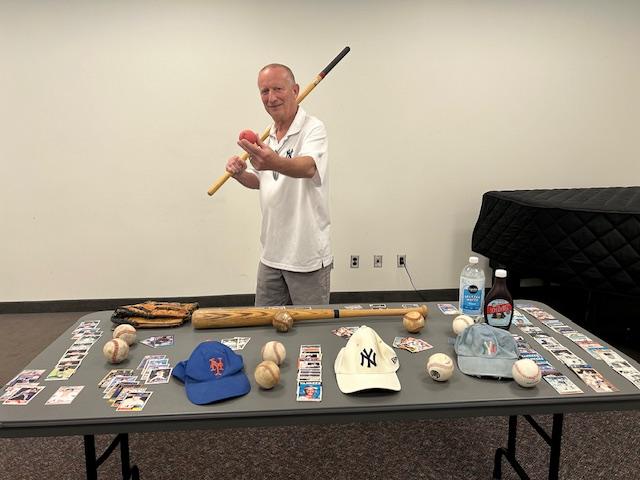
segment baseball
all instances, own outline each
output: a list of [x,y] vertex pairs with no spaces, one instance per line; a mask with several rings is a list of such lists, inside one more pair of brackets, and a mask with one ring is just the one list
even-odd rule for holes
[[429,357],[426,366],[426,370],[429,376],[436,381],[443,382],[451,378],[454,371],[454,365],[452,360],[448,355],[441,353],[435,353]]
[[283,344],[277,341],[269,341],[262,347],[261,352],[262,359],[266,361],[269,360],[273,362],[278,365],[281,365],[284,361],[286,357],[286,350]]
[[114,339],[110,340],[105,344],[103,348],[103,352],[105,357],[109,363],[116,364],[121,362],[127,358],[129,351],[129,347],[127,343],[123,340],[119,338]]
[[258,364],[254,373],[254,377],[259,386],[264,389],[271,389],[280,382],[280,369],[273,361],[267,360]]
[[125,341],[129,346],[136,342],[136,329],[132,325],[126,324],[122,324],[117,326],[113,332],[113,338],[119,338]]
[[455,317],[452,323],[452,327],[454,334],[459,335],[465,329],[469,326],[473,325],[475,323],[473,318],[467,315],[459,315]]
[[411,333],[418,333],[425,325],[425,320],[421,313],[417,311],[408,311],[403,317],[403,325],[406,330]]
[[537,364],[532,359],[522,359],[515,362],[512,368],[512,374],[514,379],[520,386],[529,388],[538,384],[541,379],[541,371]]
[[239,140],[245,139],[246,140],[253,144],[256,144],[258,140],[258,137],[256,133],[251,130],[244,130],[240,132],[239,136]]
[[276,328],[277,331],[282,332],[286,332],[290,330],[293,325],[293,319],[289,313],[285,311],[279,311],[275,316],[272,321],[272,325]]

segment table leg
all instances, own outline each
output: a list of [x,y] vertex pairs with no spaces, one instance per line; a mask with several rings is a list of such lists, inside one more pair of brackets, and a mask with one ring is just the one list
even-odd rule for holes
[[98,480],[98,469],[111,454],[119,444],[120,449],[122,476],[123,480],[139,480],[139,471],[137,466],[130,464],[130,453],[127,433],[118,434],[100,457],[96,457],[95,440],[94,435],[84,435],[85,457],[86,470],[87,480]]
[[[552,432],[550,436],[530,415],[524,415],[525,418],[550,447],[549,462],[549,472],[548,476],[549,480],[558,480],[559,476],[560,458],[563,417],[563,414],[553,414]],[[512,467],[521,479],[528,480],[529,477],[516,458],[517,416],[510,416],[509,421],[509,429],[508,444],[507,448],[498,448],[495,453],[493,479],[501,479],[501,467],[502,457],[506,458]]]

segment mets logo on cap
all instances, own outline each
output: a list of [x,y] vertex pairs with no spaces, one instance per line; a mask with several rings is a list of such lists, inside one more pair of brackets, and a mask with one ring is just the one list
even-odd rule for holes
[[351,393],[368,389],[379,389],[399,391],[401,387],[396,372],[400,366],[394,350],[382,340],[374,330],[366,326],[361,326],[351,337],[345,347],[341,349],[336,358],[334,365],[338,386],[343,393]]
[[213,372],[215,376],[222,376],[224,369],[224,363],[223,358],[219,357],[215,358],[210,358],[209,360],[209,364],[211,371],[212,372]]
[[173,368],[172,375],[184,383],[187,396],[194,404],[206,404],[244,395],[250,391],[250,384],[246,376],[242,357],[225,345],[215,341],[207,341],[200,344],[193,350],[188,360],[181,361]]

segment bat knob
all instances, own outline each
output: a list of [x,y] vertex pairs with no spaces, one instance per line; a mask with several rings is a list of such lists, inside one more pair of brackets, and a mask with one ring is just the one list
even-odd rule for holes
[[280,311],[273,317],[272,324],[278,332],[288,332],[292,328],[293,324],[293,318],[288,312],[284,311]]

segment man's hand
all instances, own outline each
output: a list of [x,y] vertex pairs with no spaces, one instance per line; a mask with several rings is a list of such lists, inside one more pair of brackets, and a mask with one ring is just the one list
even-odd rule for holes
[[257,144],[253,144],[248,141],[243,139],[238,141],[238,145],[249,154],[249,160],[254,168],[259,171],[264,170],[276,170],[278,166],[277,163],[279,157],[275,151],[258,139]]
[[246,170],[247,167],[246,162],[241,160],[238,156],[232,156],[227,162],[226,167],[226,171],[230,173],[234,178],[236,177]]

